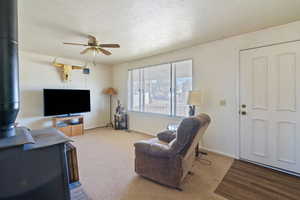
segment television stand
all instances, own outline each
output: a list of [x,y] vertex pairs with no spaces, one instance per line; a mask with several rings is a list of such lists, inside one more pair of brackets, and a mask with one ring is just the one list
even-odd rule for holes
[[[84,133],[84,117],[80,115],[76,115],[78,116],[69,116],[57,117],[53,117],[52,120],[53,128],[55,128],[59,130],[69,137],[74,136],[83,135]],[[72,123],[75,121],[76,121],[76,123]]]

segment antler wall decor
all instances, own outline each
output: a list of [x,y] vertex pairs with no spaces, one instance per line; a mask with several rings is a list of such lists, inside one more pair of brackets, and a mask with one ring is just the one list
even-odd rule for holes
[[72,70],[82,70],[88,67],[86,66],[88,65],[82,66],[71,65],[67,64],[59,63],[55,60],[57,60],[57,58],[55,58],[52,63],[52,65],[61,69],[63,73],[62,72],[63,78],[63,80],[66,81],[71,81],[71,76]]

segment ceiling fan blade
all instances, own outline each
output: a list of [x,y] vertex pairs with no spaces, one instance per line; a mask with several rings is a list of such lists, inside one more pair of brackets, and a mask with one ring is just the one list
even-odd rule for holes
[[95,51],[99,54],[103,53],[97,48],[95,48]]
[[99,47],[110,48],[120,48],[120,45],[118,44],[100,44]]
[[97,50],[98,52],[98,50],[102,52],[103,54],[107,55],[111,55],[111,52],[108,51],[104,49],[100,48],[96,48]]
[[86,44],[74,43],[70,43],[64,42],[63,44],[69,45],[73,45],[84,46],[89,46]]
[[86,48],[86,49],[79,53],[81,54],[85,54],[89,51],[93,49],[90,48]]

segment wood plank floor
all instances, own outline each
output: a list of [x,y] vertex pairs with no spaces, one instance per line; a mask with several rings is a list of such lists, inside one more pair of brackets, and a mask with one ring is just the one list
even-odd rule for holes
[[219,185],[215,192],[220,195],[230,200],[300,200],[300,178],[295,176],[290,175],[270,169],[242,161],[235,160],[227,173],[222,181]]

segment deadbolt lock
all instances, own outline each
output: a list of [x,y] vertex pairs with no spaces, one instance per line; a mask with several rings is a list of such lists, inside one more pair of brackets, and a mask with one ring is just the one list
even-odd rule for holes
[[246,108],[246,105],[244,104],[241,105],[242,108]]

